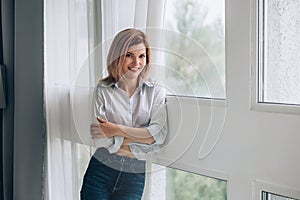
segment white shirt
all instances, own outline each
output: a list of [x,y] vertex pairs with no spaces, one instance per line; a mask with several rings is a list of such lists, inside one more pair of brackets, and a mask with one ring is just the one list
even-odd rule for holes
[[[129,98],[126,92],[116,84],[105,85],[105,83],[99,83],[95,89],[95,113],[96,117],[100,117],[105,119],[110,122],[127,126],[141,128],[146,128],[153,137],[155,141],[153,144],[131,143],[129,145],[131,151],[138,160],[145,160],[147,152],[153,152],[159,150],[159,145],[163,144],[167,133],[167,116],[165,100],[165,92],[161,86],[151,80],[143,80],[141,79],[138,86],[132,96]],[[110,153],[116,153],[120,148],[123,142],[124,138],[120,136],[115,136],[112,138],[94,139],[94,147],[106,147]]]

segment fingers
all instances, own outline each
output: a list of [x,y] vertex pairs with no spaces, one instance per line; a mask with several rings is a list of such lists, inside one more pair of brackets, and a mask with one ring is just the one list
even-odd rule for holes
[[105,134],[97,132],[91,132],[91,135],[92,139],[96,139],[107,138],[107,136]]
[[90,127],[90,133],[93,139],[100,138],[105,138],[106,136],[103,132],[101,128],[100,124],[91,124]]
[[96,132],[100,132],[101,130],[101,128],[99,124],[91,124],[90,126],[90,130],[91,134]]
[[106,138],[114,136],[110,133],[114,131],[112,129],[113,127],[111,123],[106,121],[105,119],[97,117],[97,119],[99,123],[92,123],[90,126],[90,132],[92,136],[92,138]]
[[98,122],[103,123],[107,122],[105,119],[98,117],[97,118]]

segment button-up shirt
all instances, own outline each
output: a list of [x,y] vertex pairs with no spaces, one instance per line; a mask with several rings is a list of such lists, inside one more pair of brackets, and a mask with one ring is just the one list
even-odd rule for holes
[[[154,143],[150,144],[137,143],[137,142],[129,144],[131,151],[137,159],[145,160],[147,152],[153,152],[159,150],[159,145],[163,144],[167,133],[167,115],[165,101],[165,93],[163,88],[157,83],[152,81],[151,79],[145,80],[140,79],[139,84],[132,96],[129,98],[126,92],[118,86],[118,83],[114,83],[107,85],[104,83],[99,83],[95,90],[95,111],[96,117],[100,117],[105,119],[110,122],[127,126],[139,128],[146,128],[154,139]],[[111,138],[94,139],[94,147],[106,147],[110,153],[116,153],[120,148],[124,139],[122,136],[115,136]]]

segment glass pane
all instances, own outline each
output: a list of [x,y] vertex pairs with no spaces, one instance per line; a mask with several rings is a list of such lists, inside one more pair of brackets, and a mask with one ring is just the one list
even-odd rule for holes
[[260,10],[260,34],[259,43],[261,51],[260,52],[260,67],[259,102],[265,102],[289,104],[300,104],[300,58],[299,54],[300,48],[300,1],[265,0],[261,1]]
[[[167,167],[157,166],[159,165],[153,165],[153,168],[151,190],[155,192],[151,192],[151,199],[170,200],[207,200],[211,199],[216,200],[227,200],[227,194],[226,189],[227,185],[226,181],[209,177],[204,176],[180,170]],[[158,194],[157,191],[161,191]]]
[[298,199],[289,198],[284,196],[273,194],[268,192],[264,192],[263,190],[262,195],[262,200],[296,200]]
[[226,182],[221,180],[216,179],[199,175],[196,174],[175,169],[167,168],[167,173],[166,180],[167,178],[166,194],[167,200],[188,200],[195,199],[193,200],[202,199],[226,200]]
[[225,36],[224,25],[225,21],[224,12],[225,8],[224,4],[224,0],[167,0],[165,19],[164,26],[166,30],[165,41],[164,45],[165,49],[165,80],[169,90],[168,93],[171,95],[178,95],[225,99]]

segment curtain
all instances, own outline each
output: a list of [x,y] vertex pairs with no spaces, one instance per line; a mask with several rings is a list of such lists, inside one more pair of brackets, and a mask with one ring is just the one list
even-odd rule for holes
[[1,177],[0,199],[8,200],[15,199],[43,199],[43,193],[44,142],[45,138],[43,108],[43,5],[43,1],[37,0],[30,0],[26,1],[18,0],[0,0],[0,15],[1,19],[0,28],[0,62],[2,71],[1,77],[4,81],[0,84],[1,88],[1,92],[5,91],[5,97],[1,94],[1,101],[5,99],[5,104],[1,103],[0,114],[0,129],[1,141],[0,145],[1,159]]
[[[91,156],[94,150],[91,146],[91,141],[89,133],[89,124],[95,121],[92,111],[92,92],[97,80],[105,74],[106,55],[112,38],[116,33],[125,28],[132,27],[141,28],[147,32],[147,27],[162,27],[162,21],[165,1],[147,0],[117,0],[111,1],[101,0],[45,0],[45,93],[47,128],[47,160],[46,199],[53,200],[61,199],[62,200],[78,200],[83,176]],[[150,40],[154,44],[158,37],[149,31]],[[144,199],[148,199],[147,194],[150,190],[146,190]]]
[[[77,79],[77,74],[80,73],[83,65],[87,61],[89,50],[89,27],[92,31],[93,23],[88,23],[88,19],[90,12],[89,1],[83,0],[45,0],[45,50],[46,54],[45,59],[45,93],[46,109],[47,131],[47,166],[46,199],[53,200],[59,199],[64,200],[74,200],[79,199],[79,192],[81,184],[81,180],[90,155],[88,146],[85,146],[79,137],[76,125],[73,120],[72,103],[72,91],[75,91],[75,83]],[[80,88],[88,89],[84,87],[90,82],[89,77],[85,80],[85,85]],[[87,70],[83,75],[90,74]],[[88,133],[88,125],[85,132]],[[78,109],[85,111],[79,107]]]

